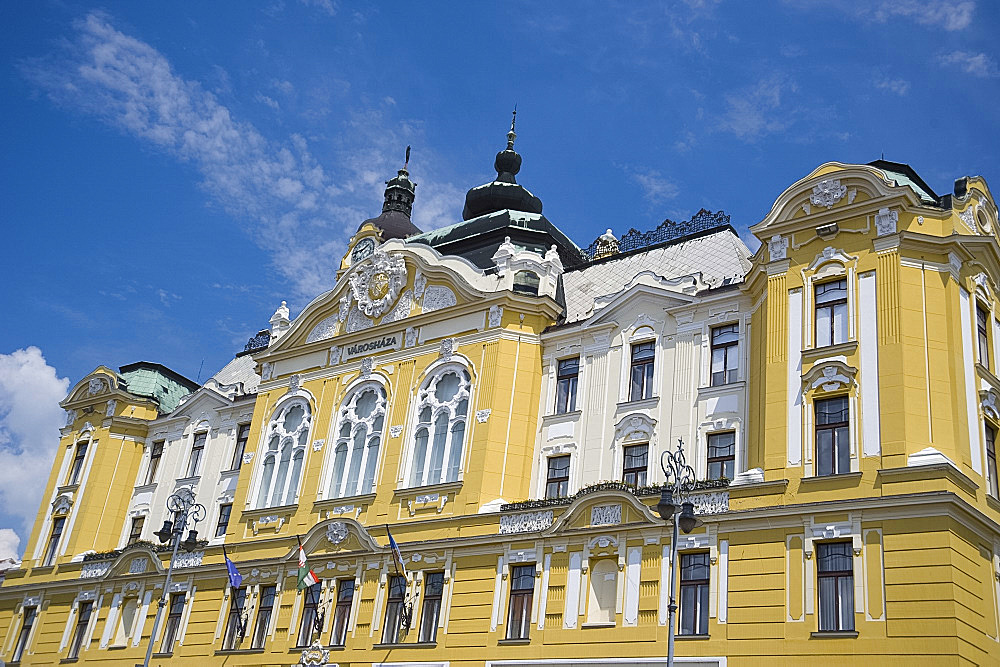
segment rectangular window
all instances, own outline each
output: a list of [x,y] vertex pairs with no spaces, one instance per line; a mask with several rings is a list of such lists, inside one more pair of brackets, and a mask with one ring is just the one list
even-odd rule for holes
[[160,648],[160,653],[172,653],[173,646],[179,635],[181,619],[185,603],[186,594],[182,592],[171,595],[169,603],[169,611],[164,629],[163,637]]
[[820,347],[847,342],[847,283],[846,278],[834,281],[822,283],[815,286],[815,341],[816,347]]
[[579,357],[575,357],[558,361],[556,413],[560,414],[576,411],[576,397],[578,384],[579,366]]
[[716,386],[737,382],[739,337],[738,324],[731,324],[712,328],[711,333],[711,385]]
[[648,455],[648,442],[640,445],[627,446],[623,448],[623,482],[638,488],[646,485],[647,479]]
[[308,587],[303,591],[304,599],[304,607],[298,634],[297,646],[302,647],[309,646],[312,641],[313,635],[316,631],[318,616],[318,606],[322,583],[318,582]]
[[78,484],[82,472],[88,446],[88,442],[81,442],[76,445],[75,453],[68,479],[66,484]]
[[132,545],[141,539],[144,522],[144,517],[133,517],[131,520],[131,525],[127,545]]
[[444,572],[425,574],[425,581],[418,642],[435,642],[440,616],[444,578]]
[[559,498],[568,496],[568,487],[570,464],[570,455],[548,457],[545,498]]
[[819,598],[819,631],[854,631],[854,618],[852,546],[850,542],[817,543],[818,592]]
[[1000,481],[997,477],[997,460],[995,440],[996,438],[996,431],[990,424],[985,424],[986,444],[986,452],[987,472],[989,479],[989,493],[995,498],[1000,498]]
[[240,468],[248,440],[250,428],[250,424],[240,424],[238,428],[236,444],[230,470],[236,470]]
[[681,555],[680,592],[680,635],[708,635],[709,596],[709,585],[710,569],[708,553],[690,553]]
[[220,505],[219,513],[219,517],[215,533],[215,537],[221,537],[225,535],[227,531],[232,509],[232,503]]
[[84,640],[89,624],[93,609],[93,602],[89,601],[84,601],[79,603],[77,620],[69,651],[68,658],[73,659],[78,658],[79,654],[83,647]]
[[222,646],[223,650],[231,650],[238,649],[245,632],[243,614],[246,596],[246,588],[242,587],[231,591],[231,602]]
[[848,396],[815,401],[816,429],[816,476],[822,476],[850,472],[849,413]]
[[707,459],[707,478],[711,480],[726,479],[733,480],[735,467],[735,432],[709,433],[707,440],[708,444]]
[[200,433],[195,435],[188,466],[187,473],[187,477],[194,477],[198,475],[200,471],[200,464],[204,449],[207,436],[207,433]]
[[259,598],[258,609],[251,648],[258,649],[263,648],[265,640],[269,630],[274,607],[276,592],[276,585],[268,585],[262,587]]
[[152,444],[149,464],[145,484],[153,484],[156,480],[156,475],[162,456],[164,441],[159,441]]
[[389,576],[389,591],[384,624],[383,644],[395,644],[401,642],[405,608],[406,579],[401,576]]
[[12,662],[17,662],[21,661],[28,644],[37,613],[37,607],[26,607],[23,612],[23,623],[16,642],[12,656]]
[[629,400],[636,401],[652,397],[653,378],[655,354],[655,341],[632,344],[631,350],[630,391]]
[[334,617],[331,641],[331,645],[337,646],[341,646],[345,645],[346,637],[355,590],[356,583],[354,579],[342,579],[337,581],[337,595],[335,613]]
[[535,573],[535,564],[513,566],[511,574],[511,587],[508,620],[508,639],[529,639],[529,631]]
[[976,309],[977,325],[978,359],[979,363],[988,369],[990,368],[989,344],[989,338],[988,334],[989,326],[989,318],[986,310],[977,305]]
[[42,564],[44,566],[54,565],[61,536],[65,523],[65,517],[58,517],[53,520],[53,525],[49,540],[46,547]]

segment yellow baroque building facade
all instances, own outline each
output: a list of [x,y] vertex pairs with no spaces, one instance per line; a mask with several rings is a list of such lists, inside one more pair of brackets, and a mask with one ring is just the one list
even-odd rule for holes
[[[701,211],[692,220],[616,237],[609,231],[588,248],[579,248],[541,213],[541,201],[515,182],[520,163],[512,132],[496,160],[497,180],[469,190],[462,222],[424,234],[409,221],[415,190],[405,168],[387,184],[384,212],[360,225],[326,291],[291,321],[284,303],[249,347],[202,387],[155,363],[95,369],[63,401],[69,418],[21,565],[8,570],[0,588],[0,658],[8,664],[141,663],[151,642],[154,664],[532,667],[547,665],[665,665],[672,575],[677,589],[676,662],[685,665],[880,664],[908,658],[921,665],[1000,664],[1000,501],[994,439],[1000,424],[1000,252],[996,203],[982,178],[959,178],[951,195],[938,196],[907,165],[878,161],[868,165],[824,164],[785,190],[753,232],[762,245],[751,254],[723,215]],[[677,562],[670,564],[672,526],[654,511],[665,476],[658,461],[681,441],[698,481],[689,494],[699,525],[679,537]],[[190,549],[172,560],[155,536],[171,494],[189,494],[205,507]],[[300,547],[319,583],[300,588]],[[234,587],[223,554],[243,577]],[[164,598],[163,618],[153,633],[158,600]]]

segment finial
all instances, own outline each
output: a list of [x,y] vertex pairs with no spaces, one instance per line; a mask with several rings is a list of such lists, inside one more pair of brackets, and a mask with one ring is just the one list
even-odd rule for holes
[[408,164],[410,157],[411,147],[408,145],[405,152],[405,161],[403,169],[405,170],[408,168]]
[[507,149],[511,150],[513,149],[514,141],[516,138],[515,126],[516,120],[516,103],[514,109],[512,113],[512,120],[510,129],[507,135],[508,143]]

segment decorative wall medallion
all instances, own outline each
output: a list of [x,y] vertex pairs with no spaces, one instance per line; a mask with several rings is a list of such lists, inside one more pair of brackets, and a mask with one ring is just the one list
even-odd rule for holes
[[821,181],[813,188],[810,200],[814,206],[824,206],[829,209],[847,194],[847,187],[841,185],[840,179],[826,179]]
[[66,410],[66,426],[71,426],[74,422],[77,416],[76,410]]
[[441,341],[439,355],[442,361],[446,361],[450,360],[455,350],[456,345],[454,338],[446,338]]
[[647,441],[651,439],[655,430],[656,421],[642,413],[636,413],[623,417],[615,427],[615,440],[629,441],[642,440]]
[[550,509],[541,511],[513,514],[505,514],[500,517],[500,521],[499,534],[508,534],[526,532],[533,532],[543,530],[551,526],[553,522],[553,513]]
[[409,316],[411,312],[413,304],[413,297],[410,291],[406,290],[400,297],[394,309],[384,316],[380,324],[384,324],[401,320]]
[[106,417],[113,417],[117,406],[117,401],[113,399],[108,401],[106,408]]
[[144,557],[137,557],[130,562],[129,569],[129,574],[138,574],[145,573],[148,565],[148,558]]
[[431,312],[456,305],[457,301],[455,293],[450,288],[440,285],[427,286],[422,303],[422,312]]
[[301,377],[297,374],[293,374],[289,379],[289,392],[293,393],[299,391],[301,384]]
[[780,234],[778,234],[770,238],[768,242],[769,260],[770,261],[782,260],[787,258],[788,239]]
[[111,562],[108,561],[104,562],[96,562],[84,563],[81,569],[80,578],[84,579],[93,578],[99,578],[105,576],[110,569],[111,565]]
[[378,249],[372,256],[371,261],[358,269],[349,279],[350,289],[360,311],[370,318],[381,317],[396,300],[406,283],[407,273],[405,262],[401,255],[390,255]]
[[348,530],[346,525],[343,521],[338,521],[327,525],[326,538],[330,544],[335,546],[338,545],[346,539],[348,535]]
[[318,439],[313,441],[312,446],[314,451],[318,452],[322,449],[325,443],[325,439]]
[[488,419],[491,414],[491,409],[487,408],[488,409],[476,410],[476,418],[477,422],[481,423],[485,423]]
[[408,327],[405,331],[405,344],[407,348],[414,347],[417,343],[417,330],[413,327]]
[[392,425],[389,430],[390,438],[398,438],[401,434],[403,430],[403,425]]
[[88,384],[88,395],[95,395],[101,393],[105,390],[106,380],[103,378],[91,378]]
[[298,664],[302,667],[327,667],[329,658],[329,651],[323,647],[318,640],[313,642],[310,647],[302,651]]
[[329,351],[329,365],[333,366],[341,362],[341,348],[338,346],[332,346]]
[[254,452],[246,452],[243,456],[242,460],[244,464],[248,464],[253,460],[254,456]]
[[362,361],[361,368],[361,372],[360,374],[362,379],[366,379],[370,378],[373,368],[374,364],[373,357],[367,357]]
[[324,340],[331,338],[336,334],[336,330],[340,320],[339,314],[329,316],[318,323],[309,333],[306,340],[307,343]]
[[608,535],[601,535],[590,540],[589,545],[591,549],[598,548],[605,549],[609,547],[618,547],[618,541],[615,537]]
[[185,553],[178,553],[174,561],[174,568],[183,568],[200,566],[202,563],[204,555],[204,551],[195,551],[197,552]]
[[875,217],[875,223],[877,236],[881,236],[895,233],[897,228],[898,212],[885,207],[879,209]]
[[273,369],[273,365],[269,362],[264,362],[261,366],[261,378],[266,381],[272,379]]
[[[122,589],[122,595],[125,597],[132,597],[137,595],[140,589],[140,583],[137,581],[130,581],[125,584]],[[145,570],[144,566],[142,571]]]
[[600,525],[621,524],[622,508],[620,504],[614,504],[612,505],[604,505],[592,507],[590,524],[595,526]]
[[52,514],[56,516],[68,514],[72,505],[72,501],[69,495],[63,494],[56,498],[52,505]]
[[494,304],[489,310],[488,321],[488,327],[493,328],[500,326],[503,314],[503,307]]

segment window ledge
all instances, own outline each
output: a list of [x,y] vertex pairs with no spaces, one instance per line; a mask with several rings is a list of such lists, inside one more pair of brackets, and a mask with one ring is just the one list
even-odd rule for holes
[[220,472],[220,477],[225,478],[239,475],[240,468],[232,468],[234,469],[224,470]]
[[445,493],[451,491],[460,491],[464,483],[460,479],[459,481],[447,482],[438,484],[415,487],[406,487],[394,489],[394,495],[398,496],[405,495],[427,494],[436,492],[441,493]]
[[525,645],[530,644],[530,638],[509,638],[507,639],[502,639],[498,640],[498,645]]
[[845,342],[819,347],[810,347],[801,351],[803,361],[812,360],[827,356],[842,354],[846,355],[854,353],[858,346],[858,340],[850,340]]
[[977,361],[975,365],[978,375],[994,388],[1000,390],[1000,379],[998,379],[995,371],[988,367]]
[[582,410],[568,411],[570,412],[548,414],[542,417],[542,425],[547,426],[552,424],[565,422],[568,421],[574,421],[582,415]]
[[737,390],[741,390],[745,388],[746,383],[745,380],[739,380],[735,382],[717,385],[711,385],[700,387],[698,389],[699,398],[705,398]]
[[828,475],[819,475],[800,478],[801,483],[807,485],[820,483],[824,481],[835,482],[843,482],[845,486],[849,486],[852,481],[855,485],[862,479],[863,473],[859,471],[858,472],[840,473]]
[[182,478],[177,478],[175,481],[175,485],[178,487],[186,485],[197,485],[201,477],[200,473],[196,475],[193,475]]
[[294,514],[298,508],[297,502],[296,504],[262,508],[246,509],[242,512],[242,518],[251,519],[263,517],[274,514]]
[[158,483],[154,481],[155,482],[146,483],[134,486],[134,493],[140,493],[150,491],[154,491]]
[[1000,512],[1000,500],[986,493],[986,500],[989,507],[995,511]]
[[263,648],[251,648],[247,649],[223,649],[214,651],[214,655],[232,655],[255,654],[259,654],[264,653],[265,649]]
[[[79,658],[64,658],[60,660],[60,664],[62,664],[75,663],[79,661]],[[7,663],[10,664],[15,664],[13,663]]]
[[857,638],[859,635],[858,631],[817,631],[811,633],[809,637],[816,639],[854,638]]
[[651,409],[657,407],[659,399],[659,397],[655,396],[654,397],[637,400],[634,401],[628,400],[617,403],[617,411],[633,410],[640,409]]
[[332,498],[327,498],[319,499],[314,502],[314,510],[330,510],[337,506],[352,505],[367,505],[374,501],[376,497],[376,493],[369,493],[365,494],[347,496]]
[[581,624],[581,628],[613,628],[617,626],[617,622],[587,622]]
[[710,634],[676,634],[675,637],[676,640],[710,640]]
[[169,658],[173,656],[173,651],[169,652],[156,652],[152,653],[151,658]]
[[[433,642],[393,643],[382,643],[373,645],[372,649],[389,650],[403,648],[411,648],[428,649],[437,647],[437,641]],[[344,649],[344,646],[331,646],[330,649]]]
[[65,493],[70,492],[76,491],[79,487],[79,482],[70,483],[57,487],[57,494]]

